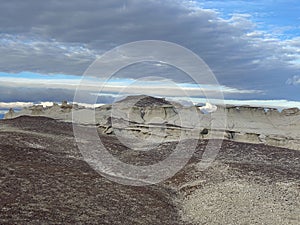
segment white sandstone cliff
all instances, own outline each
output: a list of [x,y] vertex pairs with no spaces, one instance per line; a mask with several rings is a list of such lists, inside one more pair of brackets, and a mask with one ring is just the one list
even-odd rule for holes
[[[56,104],[50,107],[37,106],[33,106],[16,113],[11,110],[5,115],[5,119],[8,119],[23,115],[38,116],[45,116],[60,120],[89,125],[97,124],[100,131],[109,135],[114,134],[125,137],[149,140],[153,142],[164,140],[169,141],[190,138],[224,138],[236,141],[254,143],[263,143],[269,145],[283,147],[300,150],[300,110],[297,108],[286,109],[280,112],[277,109],[246,106],[216,106],[208,105],[205,107],[184,107],[178,104],[174,105],[164,100],[146,96],[134,96],[125,99],[112,105],[106,105],[93,109],[86,108],[64,102],[60,105]],[[202,113],[203,109],[207,114]]]

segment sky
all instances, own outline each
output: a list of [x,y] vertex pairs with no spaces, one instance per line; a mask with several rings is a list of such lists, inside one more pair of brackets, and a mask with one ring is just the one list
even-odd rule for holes
[[[228,102],[235,104],[247,104],[288,107],[300,105],[300,2],[296,0],[212,1],[160,0],[51,0],[47,1],[33,0],[14,0],[8,1],[0,0],[0,109],[10,106],[46,101],[59,102],[63,100],[72,101],[77,87],[83,74],[96,59],[109,50],[130,42],[146,40],[158,40],[172,42],[187,48],[203,59],[215,76]],[[177,88],[185,91],[195,101],[203,101],[203,93],[199,92],[199,85],[207,92],[214,92],[216,87],[203,84],[195,85],[183,71],[161,62],[141,62],[118,71],[105,85],[105,89],[99,94],[97,89],[103,84],[104,80],[92,78],[84,91],[86,97],[98,95],[98,103],[109,103],[122,94],[146,94],[171,97],[185,102]],[[140,79],[146,77],[160,77],[160,79]]]

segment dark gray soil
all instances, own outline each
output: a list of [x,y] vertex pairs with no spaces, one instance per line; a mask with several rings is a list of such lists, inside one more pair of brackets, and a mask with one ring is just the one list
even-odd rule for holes
[[[292,210],[297,206],[300,192],[300,152],[281,148],[224,141],[220,152],[216,160],[211,167],[204,171],[197,171],[197,164],[200,160],[207,141],[201,140],[193,157],[185,168],[168,180],[160,184],[143,187],[124,186],[110,181],[98,174],[83,160],[74,140],[72,129],[72,124],[41,117],[21,117],[16,119],[0,121],[0,224],[129,224],[165,224],[169,225],[201,223],[201,219],[186,218],[182,215],[188,207],[184,208],[181,203],[195,191],[232,181],[237,182],[242,181],[248,184],[268,185],[272,187],[278,183],[292,183],[296,191],[288,200],[283,198],[282,201],[288,201]],[[129,150],[124,146],[113,136],[100,135],[105,145],[109,146],[113,155],[125,162],[140,165],[147,165],[163,159],[171,153],[176,143],[164,143],[151,152],[138,152]],[[291,224],[300,224],[300,218],[291,218]],[[237,219],[235,224],[242,224]],[[226,214],[227,207],[222,210]],[[201,184],[196,181],[203,180]],[[217,223],[222,225],[222,220]],[[231,216],[228,212],[226,216]]]

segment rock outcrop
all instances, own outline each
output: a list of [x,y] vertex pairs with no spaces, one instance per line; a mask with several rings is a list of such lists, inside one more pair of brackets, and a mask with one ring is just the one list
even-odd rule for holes
[[15,117],[15,113],[13,109],[11,107],[8,112],[4,115],[4,119],[11,119]]
[[280,112],[274,108],[267,108],[247,106],[217,105],[218,106],[207,105],[207,107],[197,106],[185,107],[177,103],[175,104],[164,99],[157,98],[141,95],[143,96],[131,96],[124,99],[111,105],[104,105],[94,109],[90,109],[70,104],[65,101],[60,105],[54,104],[50,107],[34,106],[23,110],[17,113],[10,111],[4,118],[9,119],[22,115],[39,116],[44,116],[65,121],[70,121],[87,125],[93,125],[97,124],[100,132],[109,135],[114,134],[119,136],[133,139],[133,141],[143,140],[147,140],[152,143],[164,141],[172,141],[181,139],[196,138],[208,139],[215,138],[223,138],[240,142],[257,143],[300,150],[300,110],[297,108],[285,109]]
[[43,116],[66,121],[71,121],[72,119],[72,109],[76,110],[83,109],[84,109],[84,107],[80,107],[76,104],[68,104],[67,101],[63,101],[60,105],[54,102],[52,106],[49,106],[45,107],[42,105],[34,105],[30,107],[27,107],[23,109],[19,112],[14,112],[11,108],[9,112],[5,114],[4,119],[10,119],[25,115],[28,116]]

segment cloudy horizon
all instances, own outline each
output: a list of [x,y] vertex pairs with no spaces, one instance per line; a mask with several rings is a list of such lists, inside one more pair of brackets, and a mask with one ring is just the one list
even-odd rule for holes
[[[225,1],[145,0],[122,0],[104,1],[88,0],[60,1],[56,0],[46,1],[29,0],[25,2],[15,0],[11,1],[1,1],[0,15],[0,52],[2,56],[0,63],[0,109],[8,102],[11,106],[18,102],[23,104],[49,101],[58,102],[65,100],[72,101],[81,77],[90,65],[105,52],[126,43],[144,40],[160,40],[175,43],[189,49],[203,59],[210,68],[217,79],[226,101],[236,104],[248,104],[279,107],[299,107],[300,97],[300,18],[297,13],[300,9],[300,3],[294,0],[278,1],[265,0],[259,1]],[[204,94],[179,70],[159,62],[154,63],[142,62],[121,70],[107,83],[97,103],[110,103],[122,88],[124,94],[145,94],[170,97],[180,99],[180,91],[184,91],[195,100],[203,101]],[[86,90],[86,96],[95,95],[104,81],[91,79],[91,83]],[[207,93],[214,92],[217,87],[197,83]],[[163,77],[163,80],[146,80],[140,81],[138,77],[158,77]],[[168,84],[175,84],[177,88],[172,87]]]

